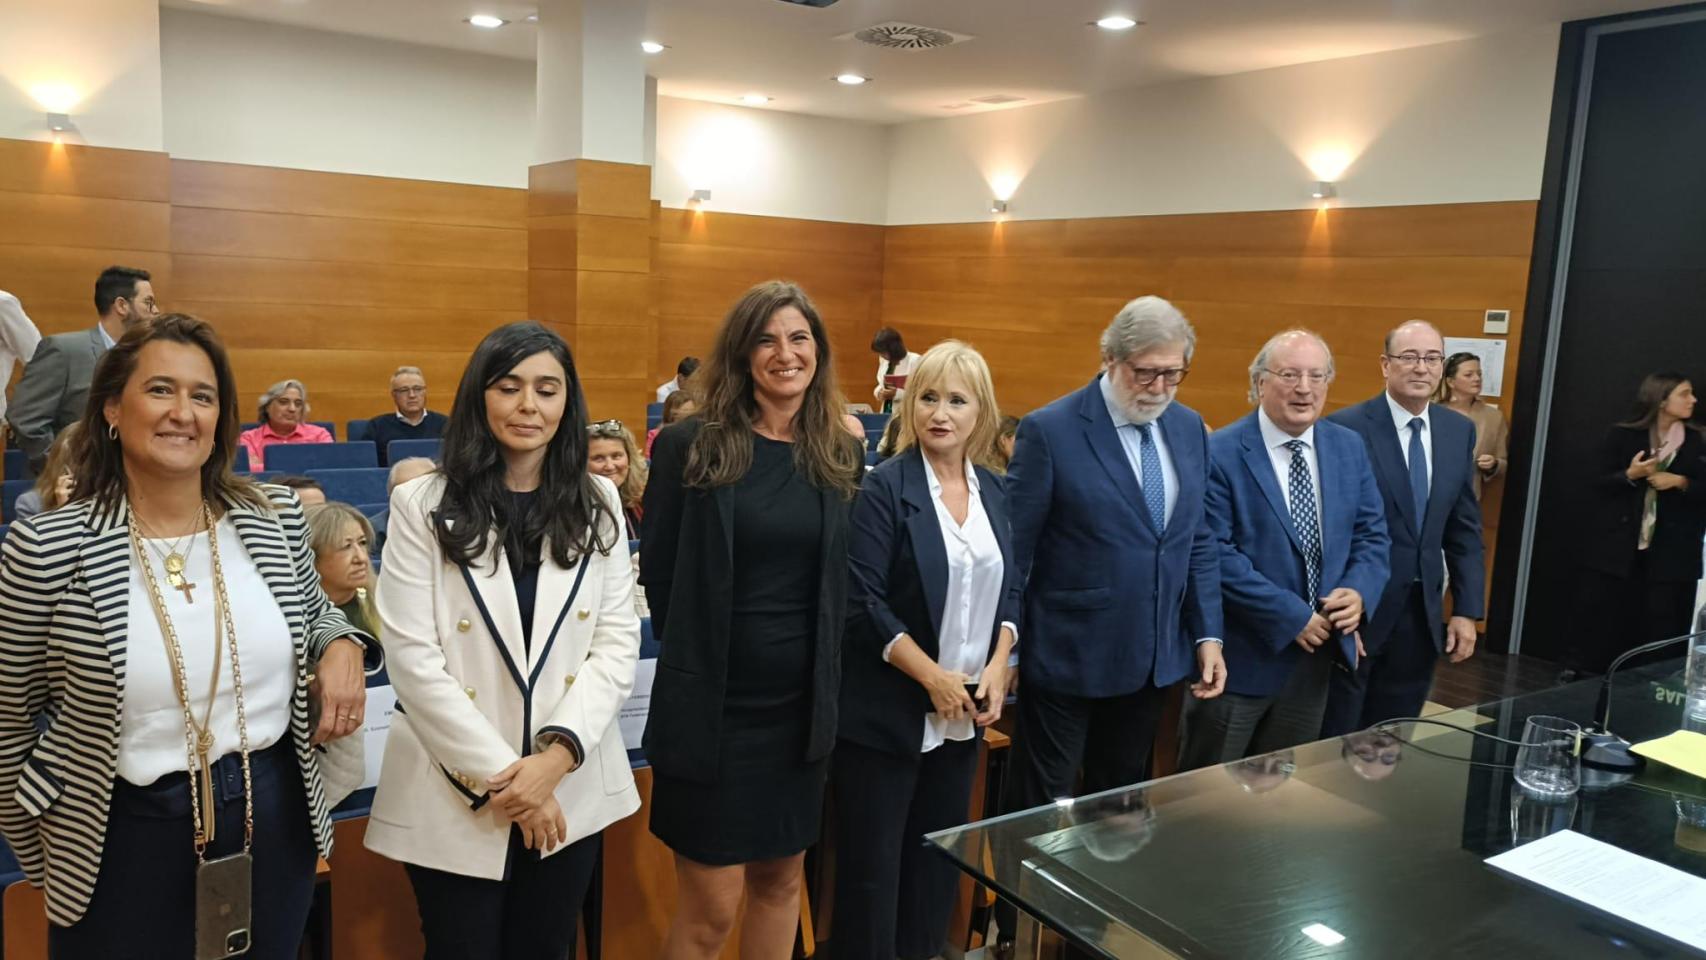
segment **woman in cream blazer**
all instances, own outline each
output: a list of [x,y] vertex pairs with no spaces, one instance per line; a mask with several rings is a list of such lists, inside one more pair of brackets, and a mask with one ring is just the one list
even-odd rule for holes
[[400,486],[393,494],[378,603],[397,704],[365,840],[367,848],[405,863],[419,903],[428,957],[554,958],[569,955],[603,827],[638,810],[639,801],[616,719],[632,685],[640,638],[620,500],[610,481],[586,474],[585,406],[566,344],[537,323],[523,322],[495,330],[477,349],[459,386],[439,471]]

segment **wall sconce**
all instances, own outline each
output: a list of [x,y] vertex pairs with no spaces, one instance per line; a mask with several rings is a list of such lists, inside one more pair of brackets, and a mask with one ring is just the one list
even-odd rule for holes
[[701,206],[710,201],[712,196],[711,190],[707,189],[695,189],[691,194],[689,200],[690,204]]
[[46,113],[46,128],[56,134],[77,132],[77,128],[67,113]]
[[1313,198],[1320,200],[1329,199],[1336,196],[1336,188],[1334,182],[1322,180],[1315,183],[1311,194]]
[[990,210],[994,214],[1004,214],[1008,212],[1008,201],[1006,200],[997,198],[992,200]]

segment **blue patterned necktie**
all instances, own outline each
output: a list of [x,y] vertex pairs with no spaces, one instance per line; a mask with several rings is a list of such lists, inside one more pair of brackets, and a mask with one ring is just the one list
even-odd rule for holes
[[1425,519],[1429,488],[1426,455],[1421,437],[1424,421],[1419,417],[1415,417],[1409,422],[1410,436],[1408,447],[1408,467],[1417,527],[1421,527]]
[[1165,482],[1158,452],[1152,434],[1153,424],[1137,425],[1140,436],[1140,463],[1144,498],[1157,533],[1165,530]]
[[1322,544],[1311,473],[1303,452],[1306,446],[1302,440],[1293,439],[1283,444],[1292,454],[1288,476],[1288,508],[1303,547],[1307,575],[1308,601],[1316,599],[1320,584],[1322,560]]

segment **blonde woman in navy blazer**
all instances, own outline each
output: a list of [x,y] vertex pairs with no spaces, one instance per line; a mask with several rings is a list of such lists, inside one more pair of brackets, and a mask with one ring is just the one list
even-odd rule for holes
[[923,834],[965,822],[982,728],[998,719],[1007,693],[1019,605],[1004,479],[975,461],[993,448],[1000,421],[988,367],[978,352],[958,341],[944,341],[928,351],[913,369],[902,406],[898,453],[868,474],[853,508],[850,538],[850,619],[844,644],[840,730],[831,773],[837,800],[837,867],[834,945],[840,960],[922,960],[942,952],[958,875],[949,861],[924,851]]

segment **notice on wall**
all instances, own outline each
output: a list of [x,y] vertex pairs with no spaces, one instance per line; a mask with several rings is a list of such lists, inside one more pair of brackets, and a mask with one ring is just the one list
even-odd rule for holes
[[1444,351],[1447,357],[1460,352],[1473,353],[1480,359],[1483,379],[1482,397],[1498,397],[1502,395],[1502,382],[1505,364],[1506,339],[1444,337]]
[[396,697],[393,687],[388,684],[366,688],[365,726],[363,743],[366,773],[362,784],[363,788],[377,787],[385,745],[395,709]]
[[619,711],[619,725],[625,749],[636,750],[641,748],[643,735],[649,713],[649,706],[657,662],[654,657],[637,661],[633,687],[630,695]]

